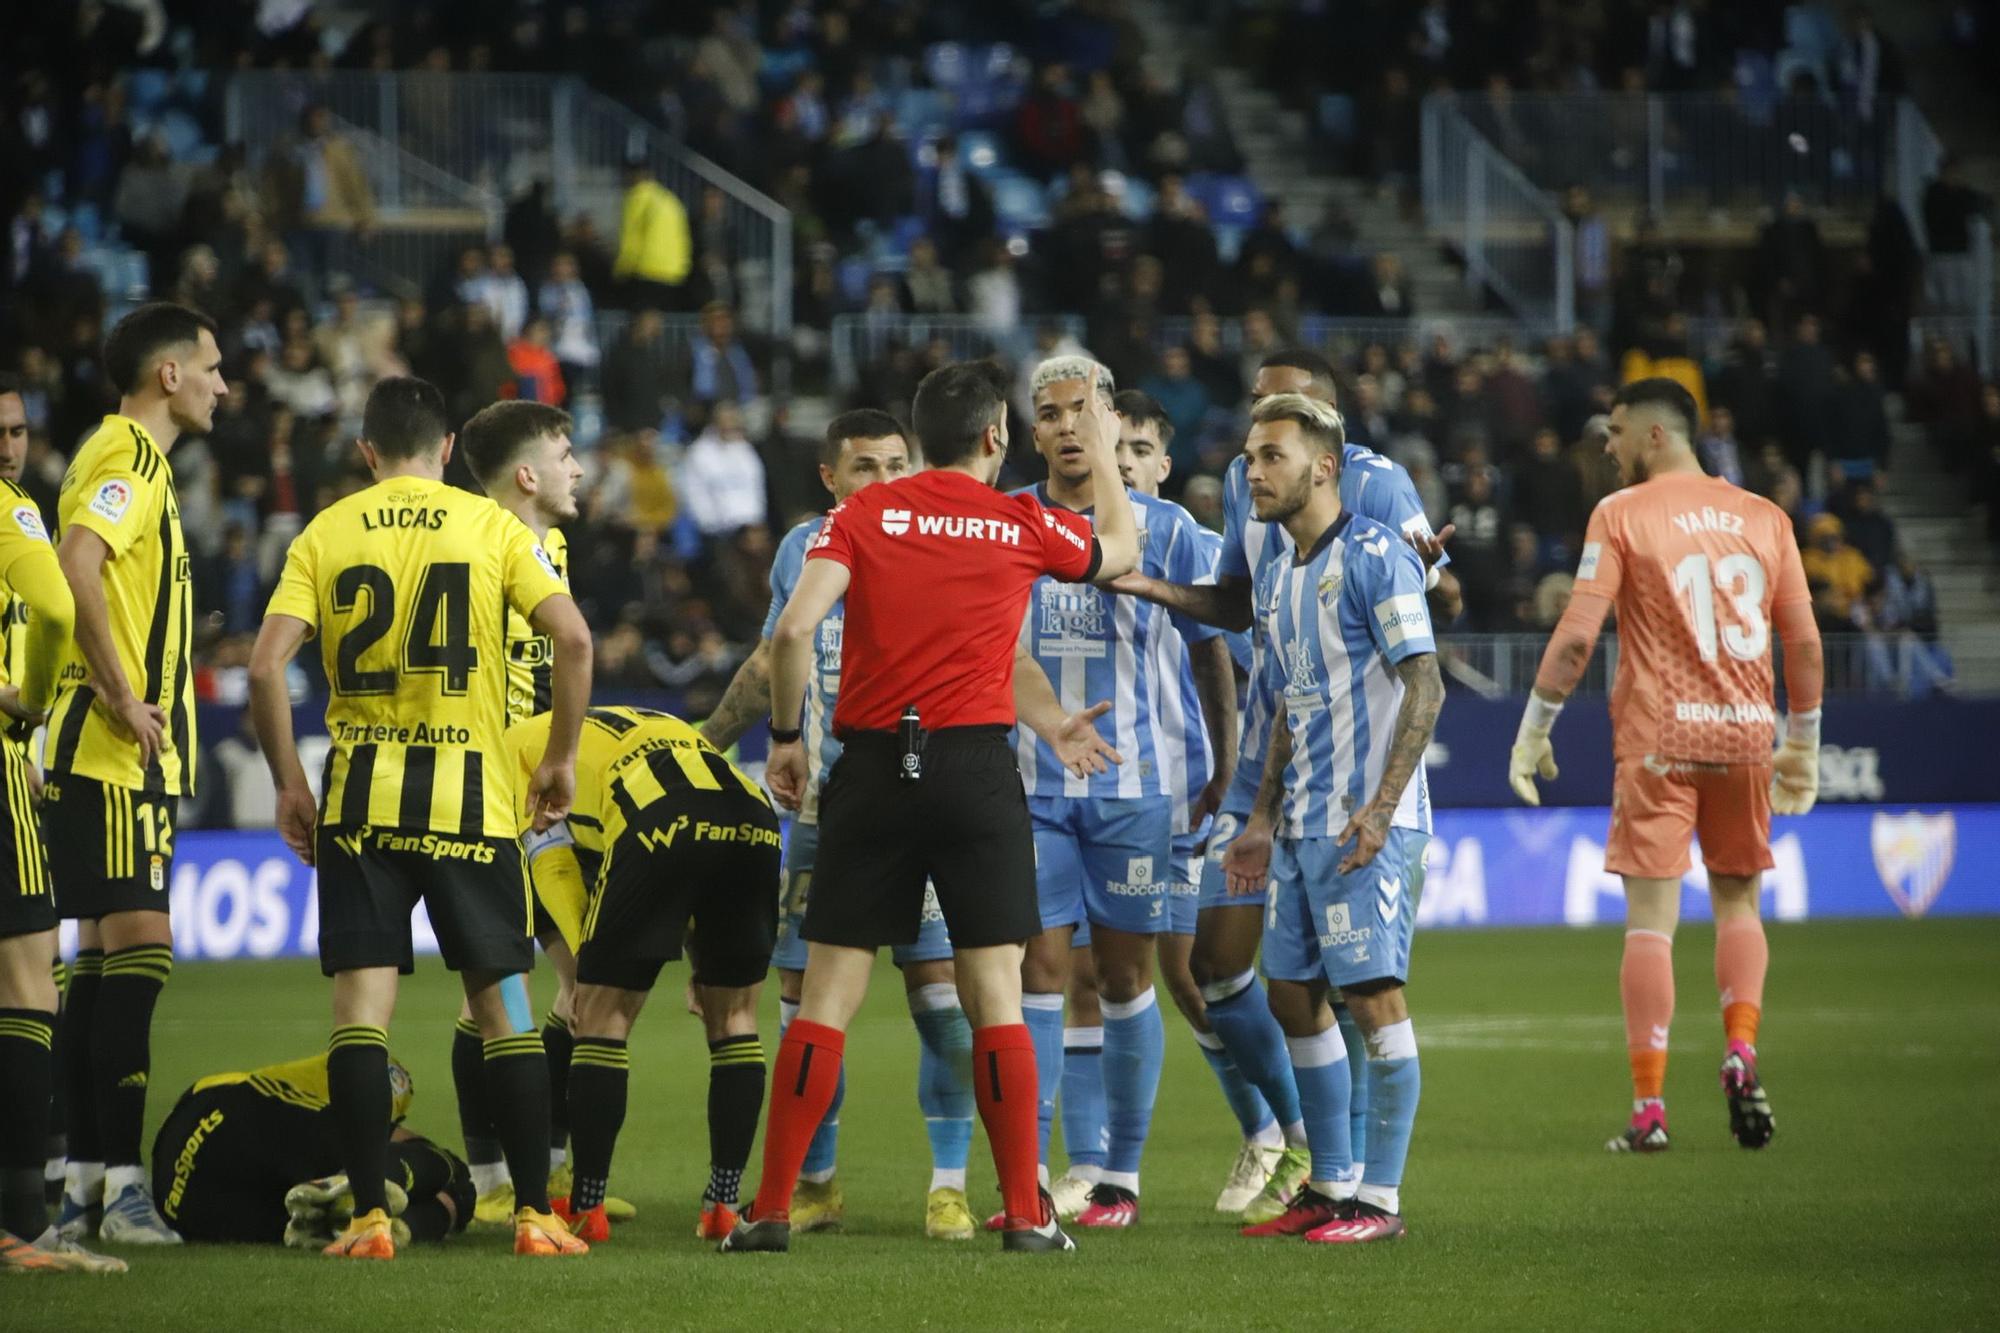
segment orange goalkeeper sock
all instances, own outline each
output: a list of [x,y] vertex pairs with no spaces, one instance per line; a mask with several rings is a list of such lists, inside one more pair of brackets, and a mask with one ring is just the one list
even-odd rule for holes
[[1762,993],[1768,965],[1768,945],[1761,921],[1754,915],[1737,915],[1718,922],[1715,951],[1715,975],[1721,1001],[1727,1038],[1754,1047],[1761,1013]]
[[1675,1003],[1670,936],[1655,930],[1627,930],[1620,973],[1620,986],[1636,1100],[1656,1099],[1663,1095],[1669,1031]]

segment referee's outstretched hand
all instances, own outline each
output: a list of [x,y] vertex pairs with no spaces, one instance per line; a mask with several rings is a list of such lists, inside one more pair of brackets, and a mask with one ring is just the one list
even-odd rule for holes
[[1093,723],[1112,708],[1111,701],[1105,701],[1067,717],[1052,743],[1052,747],[1058,759],[1072,775],[1082,778],[1107,772],[1110,767],[1123,765],[1123,756],[1106,742]]

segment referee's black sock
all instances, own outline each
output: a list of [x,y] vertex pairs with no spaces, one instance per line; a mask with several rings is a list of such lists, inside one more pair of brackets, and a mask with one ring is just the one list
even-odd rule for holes
[[756,1033],[725,1037],[709,1044],[711,1063],[707,1108],[710,1143],[710,1180],[703,1200],[736,1207],[742,1178],[756,1133],[764,1093],[766,1071],[760,1039]]
[[566,1148],[569,1140],[568,1084],[575,1042],[568,1022],[551,1009],[545,1019],[541,1034],[549,1071],[550,1097],[550,1148],[556,1150]]
[[516,1208],[527,1208],[539,1213],[548,1213],[549,1069],[539,1033],[533,1031],[484,1040],[483,1047],[487,1095],[514,1186]]
[[603,1037],[583,1037],[576,1040],[569,1086],[570,1118],[573,1129],[572,1161],[573,1183],[569,1209],[576,1214],[601,1204],[607,1190],[612,1157],[628,1104],[629,1054],[626,1040]]
[[62,1127],[66,1134],[70,1162],[101,1164],[92,1055],[92,1034],[102,982],[104,955],[101,949],[80,949],[74,961],[68,992],[61,1017],[61,1032],[58,1045],[63,1061],[61,1072],[65,1116]]
[[329,1043],[328,1064],[329,1101],[344,1162],[355,1198],[354,1211],[357,1216],[376,1208],[386,1208],[386,1179],[392,1105],[386,1030],[373,1025],[353,1024],[334,1027]]
[[0,1008],[0,1227],[31,1243],[48,1224],[48,1204],[44,1191],[44,1153],[53,1077],[52,1062],[52,1030],[56,1015],[43,1010]]
[[451,1068],[467,1161],[473,1165],[483,1167],[498,1163],[503,1159],[487,1100],[483,1045],[477,1026],[469,1017],[457,1020],[451,1051]]
[[141,1143],[150,1066],[150,1031],[157,1000],[173,968],[172,950],[170,945],[143,945],[107,952],[92,1034],[92,1055],[100,1146],[108,1170],[138,1167],[141,1162]]

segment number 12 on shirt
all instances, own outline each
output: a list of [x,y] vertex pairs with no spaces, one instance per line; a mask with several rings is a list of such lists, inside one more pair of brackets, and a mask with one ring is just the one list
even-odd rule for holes
[[[1686,598],[1701,659],[1707,663],[1718,660],[1718,644],[1733,657],[1745,661],[1761,659],[1768,648],[1769,630],[1762,606],[1767,582],[1765,570],[1754,556],[1742,553],[1727,555],[1712,564],[1706,553],[1696,552],[1685,556],[1675,567],[1673,579],[1676,593]],[[1718,628],[1715,598],[1717,588],[1731,601],[1739,624]]]

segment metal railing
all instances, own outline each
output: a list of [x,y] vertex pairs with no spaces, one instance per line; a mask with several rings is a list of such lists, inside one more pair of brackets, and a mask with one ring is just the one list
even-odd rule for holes
[[1771,207],[1788,191],[1796,191],[1808,205],[1867,216],[1880,194],[1905,178],[1897,154],[1905,148],[1904,111],[1865,118],[1852,108],[1817,97],[1747,98],[1731,93],[1608,92],[1591,94],[1511,93],[1498,97],[1483,93],[1439,94],[1465,122],[1541,191],[1555,192],[1577,183],[1588,185],[1597,203],[1663,216],[1672,213]]
[[[1974,629],[1948,636],[1948,645],[1926,644],[1906,632],[1833,634],[1822,636],[1826,691],[1838,694],[1866,694],[1909,697],[1935,690],[1943,679],[1993,680],[2000,665],[2000,630]],[[1531,688],[1549,639],[1546,633],[1479,634],[1446,632],[1439,634],[1440,666],[1459,685],[1488,698],[1524,694]],[[1590,695],[1607,694],[1615,677],[1619,652],[1618,635],[1608,632],[1601,640],[1575,693]],[[1783,680],[1782,649],[1774,648],[1774,680]]]
[[[1407,344],[1428,347],[1435,338],[1445,338],[1455,350],[1491,349],[1504,338],[1524,347],[1555,334],[1555,326],[1538,324],[1508,316],[1442,314],[1407,318],[1324,316],[1306,315],[1298,321],[1298,342],[1342,353],[1352,352],[1373,343],[1392,348]],[[1188,317],[1165,317],[1154,322],[1152,342],[1156,349],[1185,345],[1192,339],[1195,320]],[[1220,349],[1233,353],[1244,351],[1241,319],[1218,320]]]
[[[997,328],[976,316],[854,314],[833,317],[830,334],[830,357],[835,384],[848,391],[857,386],[866,367],[900,346],[920,352],[935,341],[943,340],[953,360],[999,355],[1017,361],[1033,354],[1033,326]],[[1077,314],[1036,317],[1035,326],[1054,321],[1067,335],[1080,341],[1085,337],[1085,320]]]
[[[253,71],[232,76],[227,97],[228,133],[245,144],[252,166],[294,141],[307,107],[324,104],[365,159],[387,231],[416,230],[438,196],[477,202],[483,219],[495,230],[505,203],[537,180],[550,183],[552,207],[565,219],[587,212],[609,246],[617,242],[626,162],[642,160],[688,209],[699,261],[715,265],[707,275],[717,293],[736,307],[742,322],[784,344],[791,328],[791,219],[785,207],[672,138],[667,132],[572,78],[493,74]],[[720,195],[719,216],[703,226],[703,197],[712,191]],[[426,268],[397,275],[406,283],[427,284],[436,274]],[[726,254],[702,254],[706,237],[719,237]]]
[[1426,224],[1432,233],[1456,247],[1464,262],[1467,287],[1475,293],[1491,292],[1521,319],[1568,333],[1575,325],[1574,227],[1551,197],[1493,142],[1466,113],[1465,98],[1443,93],[1426,97],[1422,114],[1422,182]]

